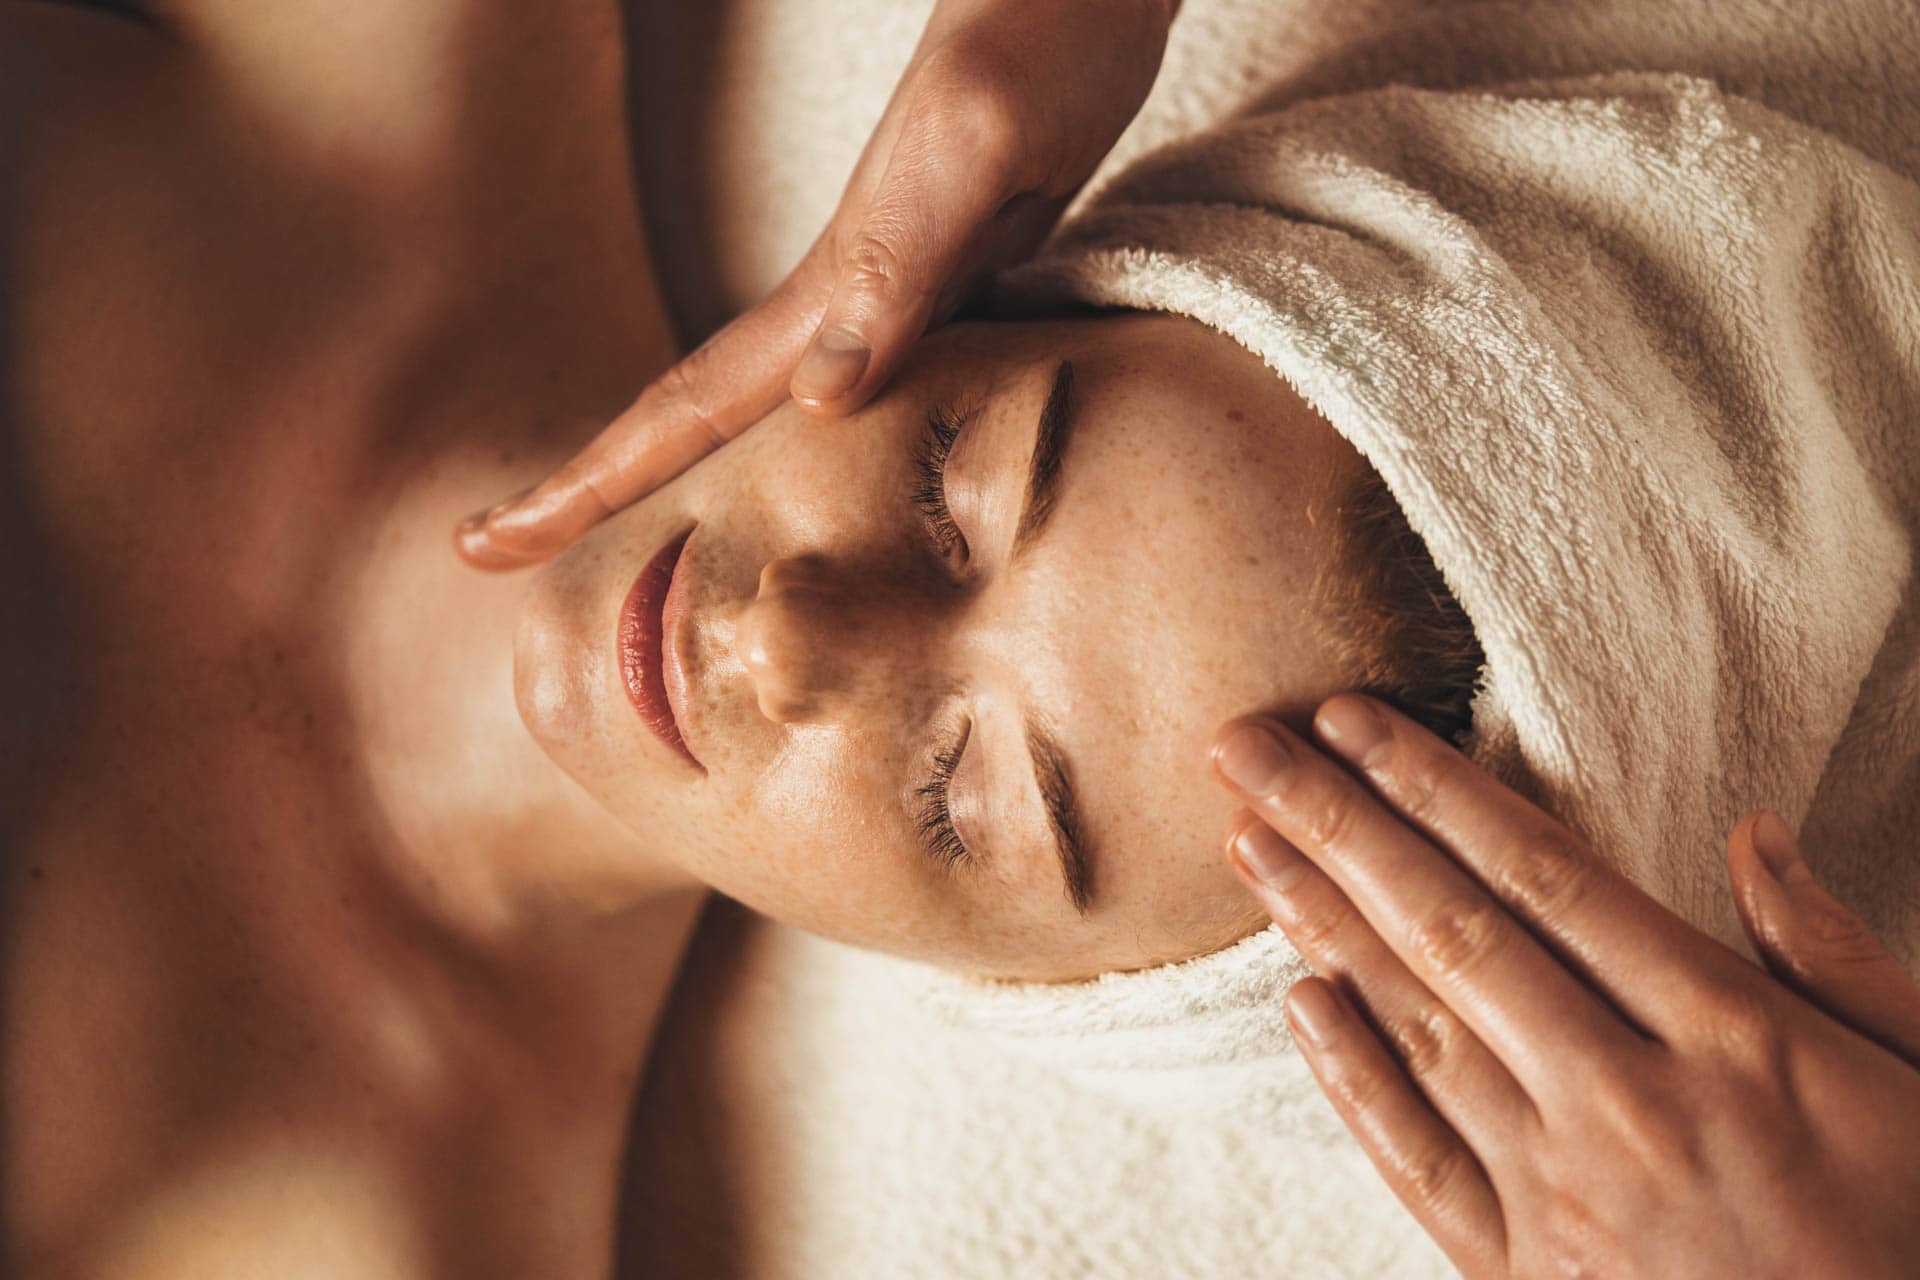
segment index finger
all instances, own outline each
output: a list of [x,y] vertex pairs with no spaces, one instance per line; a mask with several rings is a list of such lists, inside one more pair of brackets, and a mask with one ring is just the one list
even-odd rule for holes
[[804,263],[764,300],[726,325],[651,384],[585,447],[527,494],[462,522],[455,534],[456,548],[477,569],[504,570],[532,565],[555,555],[605,518],[656,489],[778,407],[788,398],[787,377],[818,317],[818,292],[811,287],[809,263]]

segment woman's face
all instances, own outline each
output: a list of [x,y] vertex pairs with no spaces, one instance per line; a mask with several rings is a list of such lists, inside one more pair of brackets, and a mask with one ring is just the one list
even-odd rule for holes
[[[789,405],[655,495],[617,516],[543,571],[518,633],[517,691],[523,719],[551,756],[660,856],[762,912],[832,938],[979,973],[1058,980],[1170,961],[1227,945],[1265,919],[1234,882],[1220,851],[1231,802],[1208,778],[1207,743],[1223,718],[1259,708],[1298,720],[1341,682],[1309,607],[1309,585],[1327,550],[1329,501],[1364,464],[1257,359],[1205,327],[1174,317],[1123,315],[1080,320],[956,325],[933,334],[887,392],[850,419],[820,421]],[[637,576],[683,533],[664,641],[687,758],[647,725],[629,695],[626,669],[648,646],[622,647],[621,618]]]

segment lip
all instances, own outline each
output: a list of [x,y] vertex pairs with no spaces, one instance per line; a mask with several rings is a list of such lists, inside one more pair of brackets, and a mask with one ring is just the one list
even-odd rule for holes
[[704,772],[704,767],[686,743],[683,731],[687,684],[686,668],[676,640],[677,624],[686,607],[686,575],[679,572],[683,551],[692,531],[691,527],[672,538],[657,551],[638,575],[621,608],[616,641],[622,676],[630,700],[644,723],[669,747]]

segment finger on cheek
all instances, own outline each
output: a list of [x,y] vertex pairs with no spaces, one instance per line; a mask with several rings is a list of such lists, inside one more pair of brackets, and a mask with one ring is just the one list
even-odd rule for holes
[[1377,747],[1388,739],[1391,731],[1380,709],[1372,700],[1356,694],[1339,694],[1323,703],[1315,717],[1315,729],[1320,739],[1339,756],[1357,765],[1365,766]]
[[1311,867],[1302,853],[1255,814],[1244,814],[1229,841],[1229,856],[1236,869],[1276,921],[1286,925],[1299,914],[1292,894],[1303,882]]
[[1227,782],[1255,801],[1266,799],[1285,787],[1295,769],[1295,753],[1302,745],[1292,733],[1276,723],[1262,718],[1232,722],[1216,739],[1212,752],[1213,765]]

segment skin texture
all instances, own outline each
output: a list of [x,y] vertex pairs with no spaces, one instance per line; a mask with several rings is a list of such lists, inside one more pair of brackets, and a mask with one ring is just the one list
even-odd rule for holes
[[[1252,356],[1197,324],[1161,316],[952,327],[930,338],[888,393],[844,423],[820,423],[790,407],[683,479],[603,525],[543,572],[520,627],[516,672],[522,716],[550,755],[660,856],[765,913],[837,939],[984,973],[1059,980],[1162,962],[1223,946],[1258,923],[1211,847],[1225,808],[1205,779],[1205,740],[1222,716],[1253,705],[1297,719],[1342,681],[1313,622],[1306,589],[1326,547],[1327,502],[1363,465],[1356,454]],[[652,736],[627,701],[612,645],[618,611],[640,569],[669,537],[692,526],[682,565],[690,601],[678,634],[694,676],[683,731],[705,775]],[[1048,723],[1079,799],[1092,893],[1083,918],[1066,895],[1021,727],[1027,713]],[[1023,559],[1010,559],[1037,421],[1061,358],[1072,362],[1072,425],[1051,520]],[[953,445],[944,488],[966,550],[942,553],[911,499],[928,408],[939,403],[978,411]],[[970,727],[949,803],[972,863],[946,867],[922,851],[916,792],[964,723]]]
[[610,1271],[625,1132],[652,1025],[701,897],[682,871],[660,867],[531,743],[512,700],[512,641],[527,579],[472,574],[447,551],[446,530],[464,510],[547,472],[675,356],[630,190],[619,13],[610,5],[520,6],[433,0],[361,6],[312,22],[281,6],[181,1],[150,23],[42,3],[0,3],[0,617],[0,1275],[30,1277],[594,1276]]
[[1321,707],[1313,729],[1331,759],[1285,728],[1261,718],[1228,724],[1214,753],[1227,788],[1249,808],[1232,825],[1228,844],[1249,885],[1319,974],[1290,993],[1288,1014],[1317,1079],[1395,1192],[1467,1277],[1909,1276],[1920,1240],[1920,988],[1852,913],[1817,886],[1786,827],[1772,814],[1749,815],[1729,837],[1728,868],[1745,928],[1772,976],[1688,925],[1595,858],[1569,830],[1500,785],[1417,725],[1366,699],[1344,694]]

